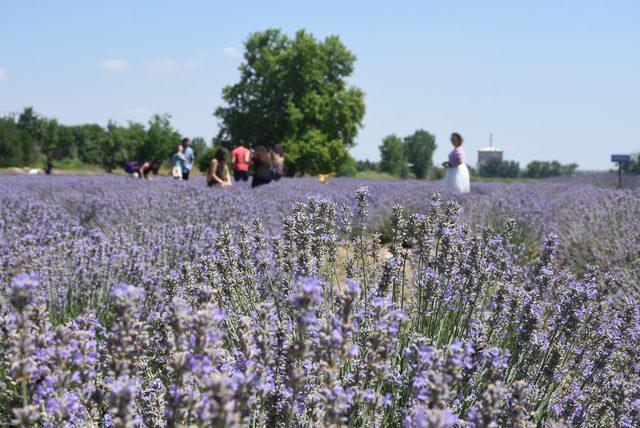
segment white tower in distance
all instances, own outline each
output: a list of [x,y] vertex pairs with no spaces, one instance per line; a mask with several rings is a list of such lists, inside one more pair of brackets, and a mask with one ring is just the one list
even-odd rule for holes
[[484,164],[491,159],[496,158],[502,160],[503,158],[503,150],[493,146],[493,136],[492,132],[489,136],[489,146],[482,148],[478,150],[478,158],[476,167],[478,169]]

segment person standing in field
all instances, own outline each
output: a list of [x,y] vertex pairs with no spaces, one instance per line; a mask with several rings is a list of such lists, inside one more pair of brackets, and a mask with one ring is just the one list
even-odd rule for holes
[[232,186],[227,160],[228,151],[224,148],[219,148],[211,161],[207,174],[207,185],[210,187],[217,186],[228,187]]
[[239,140],[238,146],[231,152],[233,169],[234,173],[234,181],[247,181],[249,173],[249,166],[251,155],[250,150],[244,146],[243,140]]
[[271,151],[272,169],[272,177],[274,181],[278,181],[282,177],[283,173],[283,166],[285,157],[284,156],[284,151],[280,145],[276,145]]
[[53,165],[49,157],[47,160],[43,169],[44,169],[44,173],[47,175],[50,175],[53,167]]
[[446,189],[454,190],[460,193],[470,193],[470,177],[468,169],[465,163],[465,153],[461,146],[464,140],[460,134],[456,132],[453,132],[450,140],[454,148],[449,155],[448,160],[449,161],[442,163],[446,170],[444,180]]
[[254,151],[252,159],[254,167],[254,173],[252,183],[252,188],[254,188],[261,185],[270,183],[272,180],[272,163],[270,154],[264,146],[258,146]]
[[183,173],[185,169],[186,157],[184,154],[184,149],[182,145],[178,145],[177,149],[172,157],[173,166],[172,175],[175,179],[183,179]]
[[193,148],[190,147],[190,138],[183,138],[182,143],[185,160],[183,167],[182,180],[189,180],[190,171],[192,170],[195,160],[195,154]]

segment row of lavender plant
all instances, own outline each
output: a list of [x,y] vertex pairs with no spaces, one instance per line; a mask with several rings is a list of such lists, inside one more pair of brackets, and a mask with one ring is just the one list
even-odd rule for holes
[[[314,179],[282,180],[276,184],[252,190],[247,186],[237,185],[230,191],[208,189],[202,182],[177,183],[169,178],[146,183],[119,176],[77,177],[4,177],[0,178],[0,264],[7,269],[20,265],[40,273],[59,297],[74,293],[73,289],[100,289],[96,284],[107,286],[114,281],[135,282],[163,277],[185,260],[196,260],[210,253],[211,243],[220,225],[226,223],[233,228],[255,217],[261,218],[268,234],[282,233],[280,219],[291,212],[291,201],[302,200],[306,194],[318,194],[339,204],[348,203],[359,186],[368,185],[371,196],[369,223],[371,230],[380,231],[385,245],[390,238],[391,208],[396,202],[406,205],[408,214],[422,212],[428,209],[430,194],[441,191],[437,182],[334,179],[323,185]],[[445,199],[458,201],[463,208],[462,220],[478,231],[485,225],[492,225],[497,231],[509,217],[518,220],[513,242],[520,244],[514,253],[526,260],[534,259],[549,232],[561,236],[565,244],[557,250],[557,261],[579,273],[587,264],[596,264],[622,278],[626,288],[623,294],[640,294],[640,193],[638,189],[619,190],[593,185],[601,182],[607,185],[608,175],[596,174],[569,179],[528,181],[523,183],[473,183],[473,193],[461,196],[443,193]],[[8,278],[0,273],[0,280],[6,284]],[[75,263],[67,262],[72,254]]]
[[[634,358],[640,343],[640,312],[632,299],[613,307],[610,292],[619,288],[616,278],[588,266],[581,277],[558,268],[554,258],[559,243],[555,235],[547,237],[536,261],[524,264],[512,259],[510,241],[517,224],[508,220],[498,233],[487,227],[477,233],[460,221],[461,206],[434,196],[422,213],[408,215],[401,206],[393,206],[391,240],[386,257],[378,235],[369,233],[370,195],[363,187],[357,191],[356,206],[314,196],[294,204],[281,226],[281,237],[267,232],[263,220],[237,221],[207,233],[210,246],[182,259],[164,254],[161,244],[114,255],[115,237],[126,239],[119,228],[113,236],[78,232],[83,226],[71,222],[59,231],[34,230],[42,250],[53,244],[56,258],[66,250],[76,262],[77,286],[64,288],[60,272],[42,270],[39,276],[10,272],[2,303],[0,370],[2,375],[0,422],[33,425],[175,426],[180,425],[233,426],[349,425],[358,426],[532,426],[556,422],[566,424],[637,426],[640,421],[640,368]],[[75,233],[96,244],[106,256],[63,246],[66,239],[76,242]],[[107,257],[116,269],[89,269],[93,257]],[[170,266],[156,275],[147,274],[145,263]],[[23,265],[46,269],[47,263],[34,258]],[[113,285],[119,277],[138,278],[134,283]],[[52,303],[67,292],[64,306]],[[160,235],[173,229],[160,225]]]

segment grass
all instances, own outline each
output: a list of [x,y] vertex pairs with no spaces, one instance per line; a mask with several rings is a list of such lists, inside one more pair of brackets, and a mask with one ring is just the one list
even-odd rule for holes
[[394,176],[390,174],[376,171],[366,170],[367,171],[362,171],[357,173],[355,177],[355,178],[368,179],[384,179],[386,180],[399,179],[399,177]]
[[[108,174],[104,167],[92,164],[86,164],[72,160],[70,161],[66,160],[56,161],[53,164],[52,175],[97,175]],[[32,169],[38,170],[40,174],[44,174],[43,165],[37,164],[21,167],[4,167],[0,168],[0,174],[27,174]],[[171,168],[163,167],[160,168],[158,175],[163,176],[171,176]],[[111,174],[118,175],[125,175],[124,169],[120,167],[112,170]],[[191,172],[191,176],[197,176],[205,174],[195,169]]]

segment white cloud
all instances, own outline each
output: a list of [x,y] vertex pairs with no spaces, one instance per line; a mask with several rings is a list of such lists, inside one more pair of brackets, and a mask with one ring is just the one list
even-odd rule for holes
[[242,58],[242,54],[234,47],[232,46],[224,49],[224,53],[228,56],[235,59],[239,59]]
[[4,68],[2,67],[0,67],[0,80],[3,80],[6,74],[6,72]]
[[175,60],[175,59],[162,58],[160,59],[155,59],[148,62],[147,65],[152,71],[157,72],[165,72],[186,71],[196,69],[202,66],[201,60],[197,58],[192,60],[184,61]]
[[100,63],[100,67],[105,70],[118,72],[127,70],[129,68],[129,64],[126,60],[116,59],[105,59]]

